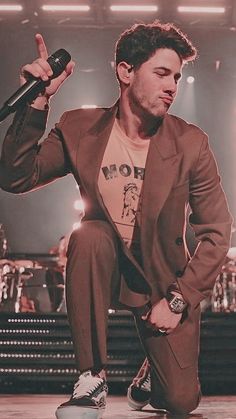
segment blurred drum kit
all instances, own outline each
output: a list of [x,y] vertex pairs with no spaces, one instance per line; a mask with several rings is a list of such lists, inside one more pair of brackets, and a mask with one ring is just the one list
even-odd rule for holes
[[[24,308],[27,299],[23,292],[25,281],[33,276],[33,273],[27,270],[29,268],[33,268],[33,263],[28,260],[16,260],[0,259],[0,311],[19,312],[26,311]],[[34,310],[34,306],[32,301],[30,305],[30,299],[27,303],[27,311],[35,311]]]
[[[32,261],[32,259],[19,259],[14,258],[9,254],[8,249],[7,242],[2,224],[0,224],[0,312],[13,312],[17,313],[22,312],[33,312],[44,311],[40,308],[46,307],[45,296],[48,298],[48,311],[59,311],[64,302],[64,286],[62,283],[58,284],[45,284],[45,276],[48,271],[57,273],[61,271],[61,267],[58,262],[58,257],[55,255],[51,255],[50,259],[44,257],[37,260],[36,254]],[[52,303],[49,298],[49,294],[54,296],[54,288],[57,295],[59,290],[59,295],[58,310],[52,309]],[[46,288],[46,293],[42,291],[42,288]]]
[[22,312],[49,312],[53,311],[62,312],[65,310],[64,291],[64,283],[47,283],[45,281],[47,273],[54,274],[58,274],[59,270],[61,269],[56,260],[51,260],[41,261],[26,259],[4,259],[0,259],[0,312],[13,312],[17,313]]
[[[31,293],[28,290],[34,285],[29,285],[31,277],[35,278],[35,272],[44,270],[54,276],[59,276],[59,280],[50,282],[46,280],[47,286],[44,281],[43,287],[46,287],[51,301],[51,311],[65,311],[64,284],[64,274],[65,262],[61,263],[61,259],[57,257],[46,261],[41,260],[21,259],[17,259],[7,258],[8,252],[7,243],[2,223],[0,225],[0,312],[34,312],[38,311]],[[214,287],[211,299],[210,306],[211,311],[216,312],[236,312],[236,247],[231,247],[228,252],[225,263],[222,268],[221,272],[218,276]]]
[[232,247],[228,250],[226,261],[222,268],[221,272],[217,278],[213,291],[211,302],[211,308],[213,312],[236,312],[236,247]]

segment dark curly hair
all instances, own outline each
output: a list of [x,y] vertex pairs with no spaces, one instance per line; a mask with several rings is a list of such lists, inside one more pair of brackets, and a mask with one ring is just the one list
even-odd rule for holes
[[184,33],[172,23],[166,23],[164,24],[158,21],[154,21],[153,23],[147,24],[136,24],[122,33],[119,38],[116,44],[115,59],[116,67],[120,62],[124,61],[131,65],[133,68],[137,69],[145,62],[154,55],[157,49],[166,48],[174,50],[179,56],[182,62],[193,61],[197,55],[196,49]]

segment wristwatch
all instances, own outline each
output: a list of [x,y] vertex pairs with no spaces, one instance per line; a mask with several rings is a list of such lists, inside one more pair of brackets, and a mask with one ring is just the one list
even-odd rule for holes
[[173,293],[168,293],[166,297],[170,310],[174,313],[179,314],[183,312],[187,306],[187,303],[181,298],[177,295],[171,294]]

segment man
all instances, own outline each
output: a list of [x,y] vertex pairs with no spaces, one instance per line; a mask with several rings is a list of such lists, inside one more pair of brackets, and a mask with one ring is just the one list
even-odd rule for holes
[[[168,110],[176,96],[183,65],[196,57],[196,50],[182,32],[173,25],[155,22],[151,24],[138,24],[123,33],[116,44],[116,72],[120,87],[120,99],[111,109],[75,110],[65,113],[44,142],[37,145],[45,129],[49,100],[73,69],[73,61],[68,64],[64,73],[52,81],[43,94],[31,104],[18,111],[3,144],[0,171],[1,188],[14,193],[20,193],[37,188],[69,173],[73,174],[80,187],[86,210],[81,228],[72,233],[68,248],[66,289],[68,313],[78,367],[80,374],[71,399],[60,406],[56,413],[58,419],[79,417],[93,409],[101,417],[107,393],[106,376],[106,340],[108,307],[129,308],[134,313],[138,330],[147,357],[140,371],[129,388],[128,401],[137,410],[148,404],[178,414],[186,414],[197,408],[200,398],[197,363],[199,344],[200,301],[209,295],[229,247],[231,219],[213,155],[209,148],[207,136],[197,127],[169,114]],[[31,64],[23,67],[21,77],[23,83],[31,75],[47,80],[52,72],[47,62],[47,52],[42,36],[36,35],[39,58]],[[185,243],[186,213],[188,205],[191,209],[190,222],[199,244],[191,259]]]

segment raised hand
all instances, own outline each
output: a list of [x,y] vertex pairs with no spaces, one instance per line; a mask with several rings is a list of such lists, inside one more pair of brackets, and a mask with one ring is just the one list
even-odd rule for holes
[[[47,49],[42,34],[36,34],[35,38],[38,54],[38,58],[30,64],[26,64],[21,68],[20,77],[20,85],[24,84],[31,75],[37,78],[41,78],[43,81],[47,81],[52,75],[52,69],[47,61],[48,55]],[[66,79],[68,77],[72,74],[75,63],[71,60],[67,65],[64,71],[55,79],[51,80],[50,84],[46,88],[44,94],[45,97],[49,98],[56,93],[59,88]]]
[[163,297],[158,303],[154,304],[152,308],[150,313],[145,317],[144,315],[141,319],[146,320],[153,329],[154,330],[159,330],[157,329],[165,330],[167,334],[171,333],[177,326],[179,323],[182,317],[182,313],[180,314],[173,313],[170,309],[167,300]]

